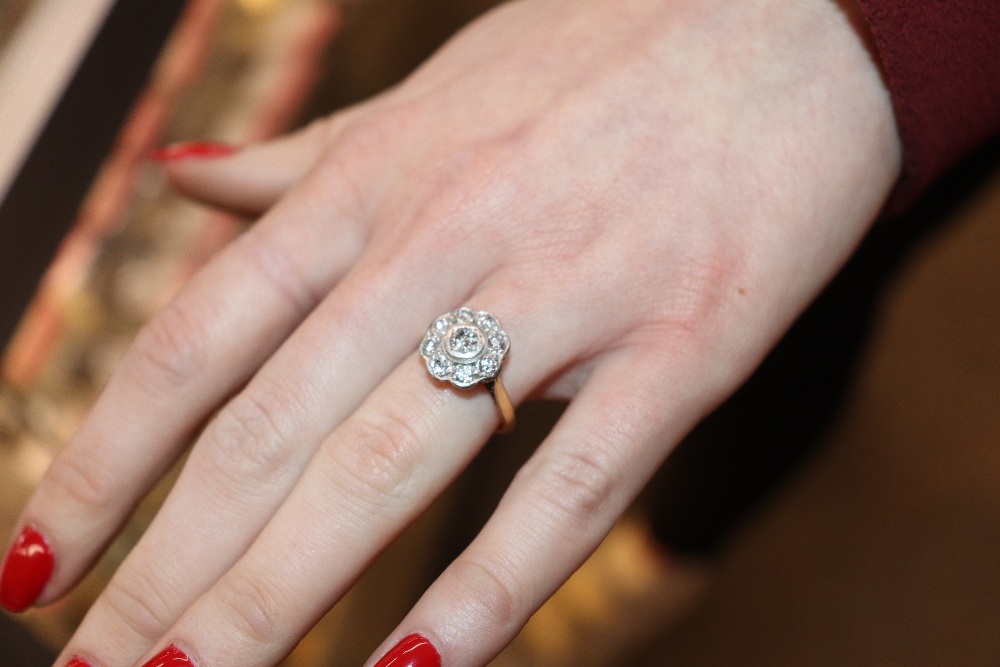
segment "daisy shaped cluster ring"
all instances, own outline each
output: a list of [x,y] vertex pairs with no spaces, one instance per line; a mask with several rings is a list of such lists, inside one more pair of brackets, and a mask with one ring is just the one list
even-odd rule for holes
[[437,318],[428,330],[420,347],[420,353],[426,364],[428,372],[436,379],[450,382],[457,387],[468,388],[480,383],[495,381],[499,376],[503,362],[509,350],[509,340],[496,317],[488,312],[462,308]]

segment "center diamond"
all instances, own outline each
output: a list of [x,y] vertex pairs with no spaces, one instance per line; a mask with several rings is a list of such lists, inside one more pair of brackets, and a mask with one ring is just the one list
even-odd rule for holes
[[451,329],[446,336],[445,347],[447,354],[456,360],[471,360],[477,358],[482,352],[485,346],[484,336],[476,327],[468,325],[458,325]]

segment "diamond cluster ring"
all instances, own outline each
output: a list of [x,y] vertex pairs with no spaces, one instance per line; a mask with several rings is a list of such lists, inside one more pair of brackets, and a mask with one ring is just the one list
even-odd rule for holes
[[510,343],[497,318],[490,313],[463,307],[436,319],[429,328],[420,346],[420,355],[425,361],[428,372],[437,380],[450,382],[458,388],[470,388],[481,383],[488,389],[497,407],[501,422],[498,433],[506,433],[513,429],[515,421],[513,405],[499,377],[503,362],[509,350]]

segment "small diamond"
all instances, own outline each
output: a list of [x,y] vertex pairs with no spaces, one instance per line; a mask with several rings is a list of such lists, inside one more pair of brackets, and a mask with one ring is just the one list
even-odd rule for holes
[[433,325],[433,329],[439,332],[445,332],[451,326],[451,322],[450,318],[446,315],[439,318],[435,321]]
[[496,320],[490,314],[481,311],[478,318],[477,323],[480,328],[485,331],[491,331],[498,328],[499,326]]
[[474,367],[470,365],[457,365],[454,371],[453,381],[460,386],[469,386],[475,383],[477,379]]
[[428,337],[422,345],[421,354],[426,358],[432,357],[437,350],[440,341],[434,337]]
[[492,378],[496,373],[498,369],[497,361],[489,357],[479,360],[479,370],[484,377]]
[[464,307],[455,312],[455,317],[458,322],[470,323],[474,321],[474,315],[472,310]]
[[495,352],[501,355],[505,354],[508,348],[509,344],[507,337],[501,331],[498,334],[490,337],[488,343],[490,349]]
[[429,371],[436,379],[447,380],[452,363],[443,355],[437,355],[428,361],[427,367]]

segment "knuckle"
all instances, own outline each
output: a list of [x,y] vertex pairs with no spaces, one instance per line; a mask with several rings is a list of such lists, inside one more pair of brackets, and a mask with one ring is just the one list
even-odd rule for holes
[[165,597],[157,581],[133,569],[126,572],[122,572],[111,580],[101,598],[107,612],[112,616],[114,623],[109,624],[125,628],[139,638],[152,642],[160,638],[173,622],[169,598]]
[[288,608],[288,602],[278,586],[270,584],[266,577],[249,575],[233,569],[219,584],[214,594],[216,600],[226,621],[247,639],[257,645],[269,645],[283,638],[285,633],[282,621]]
[[294,440],[295,422],[298,402],[287,392],[272,388],[263,391],[257,390],[244,391],[228,403],[213,423],[208,448],[216,467],[255,484],[273,480],[290,461],[291,453],[290,443]]
[[281,229],[276,227],[261,227],[241,237],[237,242],[242,258],[263,281],[268,291],[272,291],[283,302],[290,305],[295,312],[301,315],[309,312],[324,296],[323,290],[317,288],[304,275],[299,263],[293,256],[294,252],[288,248],[288,243],[283,237]]
[[[369,174],[374,165],[372,155],[394,154],[398,152],[404,127],[410,123],[405,114],[391,110],[384,110],[370,114],[362,114],[352,118],[343,125],[331,124],[327,126],[328,145],[317,165],[316,173],[324,175],[321,180],[328,188],[330,183],[337,183],[339,195],[352,195],[342,201],[345,213],[351,211],[358,213],[369,210],[371,203],[364,194],[368,189],[360,186],[367,179],[359,178],[362,174]],[[338,187],[345,184],[349,187],[342,189]]]
[[589,523],[609,501],[615,488],[615,477],[610,471],[606,462],[592,452],[575,452],[561,452],[542,464],[540,493],[544,506],[555,512],[562,521],[567,521],[577,525]]
[[358,115],[339,133],[335,142],[338,150],[345,150],[350,155],[362,158],[371,156],[374,149],[378,155],[388,149],[397,148],[401,139],[409,135],[423,123],[427,122],[432,112],[433,104],[419,98],[384,107],[372,113]]
[[338,129],[341,125],[344,117],[340,114],[333,114],[326,116],[316,118],[307,123],[300,131],[302,136],[308,144],[322,148],[330,144],[336,136]]
[[113,476],[100,465],[96,459],[85,460],[68,452],[54,458],[46,473],[46,484],[55,490],[56,494],[96,513],[102,513],[111,507],[118,494]]
[[404,496],[415,469],[420,438],[405,419],[389,413],[384,413],[376,417],[361,417],[356,415],[342,425],[339,440],[332,448],[336,468],[348,477],[348,490],[354,498],[370,506],[383,506],[391,499],[398,499]]
[[334,150],[328,154],[328,158],[335,154],[341,154],[348,158],[364,156],[374,149],[378,149],[389,142],[393,125],[386,112],[362,116],[354,119],[340,130],[332,141]]
[[452,592],[457,608],[463,611],[468,617],[481,619],[484,626],[494,628],[504,628],[518,620],[521,614],[521,606],[517,601],[521,598],[516,593],[517,588],[516,581],[507,570],[495,563],[485,563],[473,558],[463,558],[454,562],[452,574],[457,587]]
[[699,340],[706,337],[706,332],[713,329],[713,325],[725,320],[720,317],[732,303],[731,286],[737,283],[741,268],[735,253],[729,251],[723,243],[715,247],[704,249],[694,257],[690,257],[679,264],[679,272],[671,296],[668,320],[676,336],[685,339]]
[[456,238],[456,244],[480,237],[487,229],[495,234],[502,231],[493,216],[482,216],[481,211],[494,209],[498,200],[509,199],[512,188],[511,184],[518,176],[516,169],[516,160],[510,156],[510,147],[501,139],[477,144],[449,156],[449,163],[441,169],[438,186],[423,208],[418,213],[416,225],[436,233],[446,233]]
[[136,363],[126,363],[125,368],[133,368],[157,388],[176,389],[183,387],[204,365],[206,358],[207,338],[198,316],[183,300],[175,300],[162,309],[138,334],[133,344],[130,355]]

